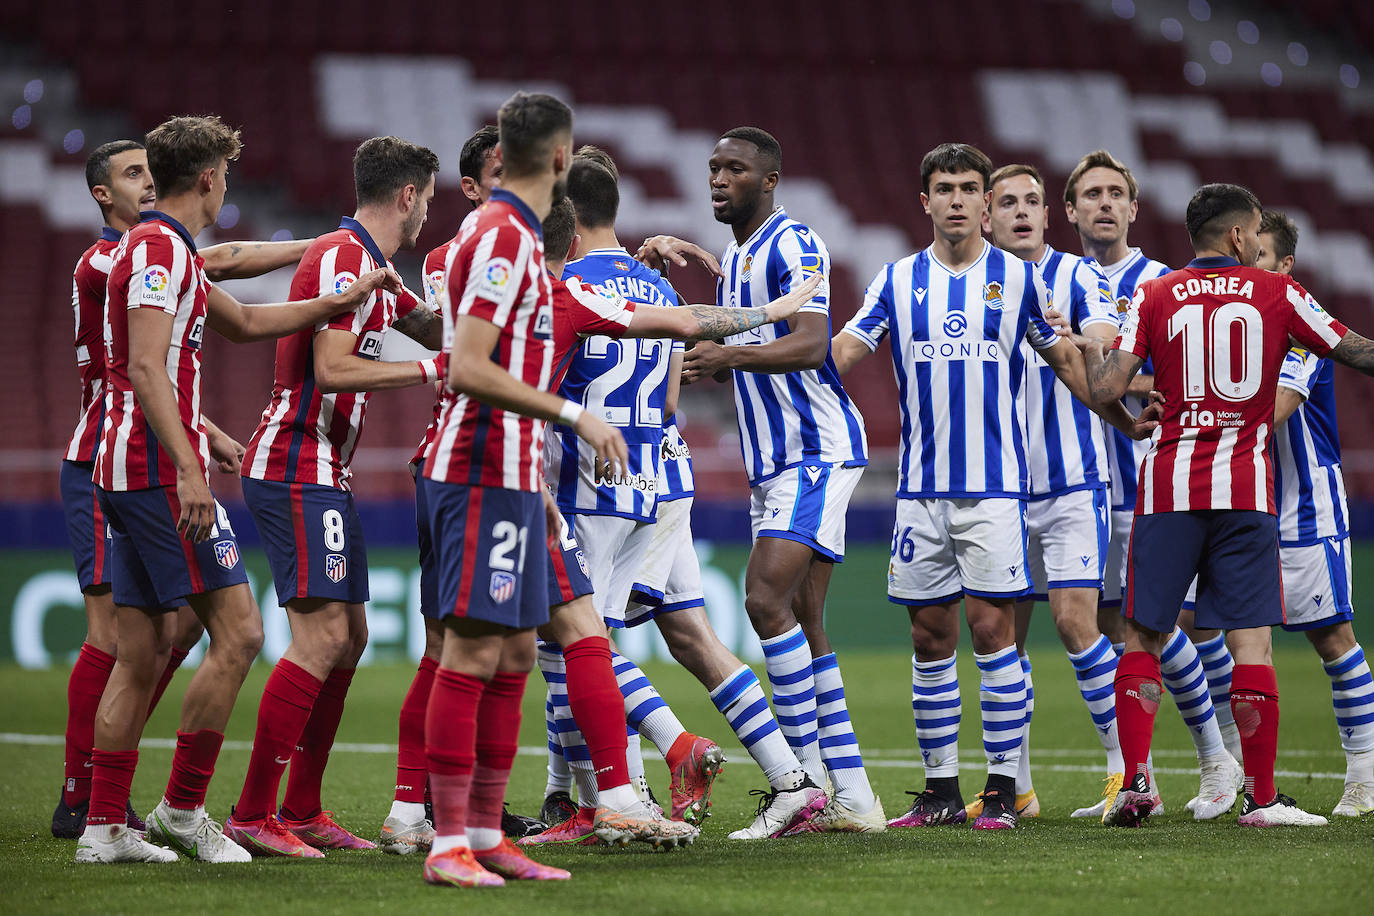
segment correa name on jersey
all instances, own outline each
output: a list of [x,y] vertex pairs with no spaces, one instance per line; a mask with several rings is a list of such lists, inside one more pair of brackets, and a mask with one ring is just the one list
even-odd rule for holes
[[[263,480],[324,485],[346,490],[350,488],[350,463],[361,433],[370,392],[324,392],[319,388],[314,372],[314,341],[316,332],[340,330],[356,335],[353,356],[378,361],[384,338],[393,320],[411,311],[418,303],[406,293],[398,295],[380,288],[358,308],[278,340],[271,398],[247,447],[242,466],[244,476]],[[298,301],[344,292],[357,278],[374,269],[392,266],[363,226],[354,219],[345,217],[337,230],[318,237],[306,251],[293,276],[289,299]]]
[[975,262],[957,273],[942,265],[930,247],[884,267],[868,287],[863,305],[844,329],[873,350],[888,337],[898,386],[901,423],[897,496],[903,498],[1027,497],[1028,483],[1022,389],[1025,377],[1022,340],[1042,350],[1059,342],[1042,315],[1050,295],[1036,267],[985,242],[983,252]]
[[[488,202],[468,215],[460,228],[456,244],[449,249],[438,301],[443,319],[443,352],[451,356],[457,319],[466,314],[494,325],[501,331],[491,360],[516,378],[533,387],[547,391],[552,373],[553,339],[551,279],[545,269],[541,225],[534,212],[517,196],[499,189],[493,192]],[[438,428],[423,469],[424,476],[439,482],[537,492],[540,486],[543,421],[495,408],[445,386]]]
[[1176,511],[1221,510],[1256,510],[1276,514],[1270,444],[1278,378],[1292,339],[1324,357],[1347,331],[1291,279],[1222,257],[1196,258],[1188,267],[1140,285],[1115,347],[1154,361],[1155,387],[1164,397],[1164,414],[1141,467],[1136,515]]
[[[1113,511],[1131,511],[1136,507],[1139,466],[1149,448],[1149,440],[1134,440],[1103,421],[1110,465],[1111,493],[1111,507]],[[1131,303],[1140,284],[1168,273],[1170,268],[1143,255],[1139,248],[1130,248],[1127,256],[1113,265],[1098,265],[1106,277],[1119,323],[1124,324]],[[1146,405],[1145,399],[1128,395],[1121,400],[1133,416],[1138,416]],[[1152,364],[1148,360],[1141,370],[1141,374],[1153,374]]]
[[1327,539],[1348,537],[1348,507],[1342,472],[1335,397],[1334,363],[1303,348],[1291,348],[1285,358],[1278,385],[1303,395],[1304,401],[1277,431],[1275,437],[1275,492],[1279,507],[1280,542],[1282,546],[1305,546]]
[[74,270],[72,300],[75,325],[75,342],[76,358],[81,381],[80,415],[63,460],[78,462],[94,462],[103,424],[105,359],[104,338],[104,309],[109,275],[113,262],[112,256],[119,243],[121,233],[105,225],[98,240],[82,254]]
[[[558,392],[622,432],[629,452],[629,469],[609,482],[597,483],[593,471],[595,452],[569,428],[550,429],[549,436],[557,442],[546,445],[546,473],[556,488],[560,510],[569,514],[615,515],[649,522],[654,519],[671,355],[683,345],[663,339],[618,339],[598,334],[586,337],[573,352],[564,371],[562,354],[558,355],[559,370],[565,373]],[[564,267],[563,279],[574,278],[605,298],[666,307],[679,305],[678,295],[659,273],[635,260],[622,248],[595,249]]]
[[[789,468],[806,463],[863,466],[868,462],[866,433],[862,417],[844,390],[829,350],[821,368],[774,374],[733,371],[735,403],[742,456],[751,487]],[[761,308],[819,272],[824,279],[813,296],[798,312],[826,315],[829,337],[830,257],[822,239],[806,225],[788,217],[780,206],[744,243],[731,242],[720,260],[724,277],[717,281],[717,305]],[[742,346],[766,344],[789,334],[792,325],[785,321],[766,325],[726,338],[725,344]]]
[[94,472],[94,483],[108,491],[129,491],[176,484],[176,469],[148,423],[129,377],[128,311],[137,308],[157,308],[174,318],[165,367],[176,396],[180,419],[208,484],[209,440],[200,412],[200,366],[209,284],[192,237],[181,223],[159,211],[141,212],[139,223],[122,236],[113,254],[107,287],[104,332],[106,362],[104,419]]
[[[1027,451],[1030,498],[1046,498],[1082,489],[1101,487],[1109,484],[1110,472],[1103,421],[1074,396],[1030,343],[1024,340],[1020,348],[1027,367],[1025,388],[1027,428],[1027,442],[1036,444]],[[1107,280],[1093,261],[1047,247],[1036,265],[1051,295],[1051,304],[1067,318],[1076,333],[1097,323],[1111,330],[1113,338],[1119,327]]]

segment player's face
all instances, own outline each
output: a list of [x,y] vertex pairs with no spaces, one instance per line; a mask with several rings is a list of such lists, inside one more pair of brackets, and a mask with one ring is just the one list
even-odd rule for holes
[[222,158],[214,170],[211,179],[211,188],[205,200],[206,214],[211,223],[217,219],[227,192],[227,176],[228,164],[227,159]]
[[997,181],[992,188],[992,201],[983,220],[983,229],[990,234],[995,245],[1023,259],[1031,259],[1039,254],[1044,244],[1044,236],[1048,223],[1048,216],[1042,187],[1030,175],[1020,174]]
[[137,223],[139,211],[155,208],[156,204],[154,185],[147,163],[146,150],[136,149],[119,153],[110,158],[110,172],[106,182],[91,190],[97,200],[112,211],[112,215],[125,223]]
[[1282,260],[1278,258],[1276,252],[1277,243],[1273,233],[1260,232],[1259,236],[1261,252],[1254,266],[1263,269],[1286,275],[1290,274],[1294,259],[1292,255],[1285,256]]
[[553,189],[552,205],[557,206],[566,196],[567,178],[572,158],[572,137],[571,132],[566,132],[556,143],[553,158],[553,167],[556,178]]
[[749,222],[757,211],[764,193],[776,185],[779,174],[775,171],[766,171],[759,150],[753,143],[735,138],[725,138],[718,142],[708,161],[709,181],[714,219],[729,225],[741,225]]
[[474,207],[479,206],[489,199],[492,191],[500,186],[500,180],[503,169],[500,157],[495,145],[484,154],[482,167],[476,180],[466,176],[461,178],[461,186],[464,194],[470,201]]
[[429,204],[433,197],[435,188],[435,182],[432,176],[429,181],[423,189],[415,193],[410,211],[405,218],[401,228],[401,248],[406,250],[413,249],[422,227],[427,218],[427,212]]
[[959,242],[980,231],[989,196],[984,190],[982,174],[973,170],[956,173],[936,171],[930,176],[929,193],[921,193],[921,201],[926,213],[931,216],[936,232],[952,242]]
[[1261,223],[1261,212],[1256,210],[1251,213],[1249,218],[1232,230],[1232,245],[1235,249],[1237,258],[1241,264],[1249,266],[1257,266],[1264,250],[1259,233],[1259,227]]
[[1087,170],[1078,180],[1076,201],[1065,205],[1068,221],[1076,226],[1080,235],[1102,245],[1111,245],[1125,238],[1129,226],[1136,218],[1138,203],[1131,199],[1129,187],[1123,175],[1113,169],[1099,167]]

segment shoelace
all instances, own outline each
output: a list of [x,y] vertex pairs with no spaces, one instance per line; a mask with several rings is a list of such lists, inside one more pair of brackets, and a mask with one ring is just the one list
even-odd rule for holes
[[767,810],[772,804],[779,792],[775,790],[764,790],[754,789],[749,791],[750,796],[759,796],[759,802],[756,811],[756,817],[763,816]]

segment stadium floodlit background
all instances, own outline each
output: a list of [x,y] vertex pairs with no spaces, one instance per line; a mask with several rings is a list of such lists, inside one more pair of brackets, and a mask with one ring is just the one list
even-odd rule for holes
[[[705,15],[689,4],[594,3],[596,13],[547,0],[502,4],[378,4],[357,0],[9,0],[0,6],[0,301],[8,330],[0,370],[0,655],[30,667],[65,662],[79,645],[84,624],[58,503],[57,466],[78,412],[69,299],[72,265],[100,228],[81,174],[86,155],[102,141],[140,135],[169,115],[215,112],[242,129],[245,143],[219,223],[202,240],[307,238],[353,210],[351,151],[362,138],[390,132],[434,148],[444,166],[418,249],[396,259],[410,287],[418,289],[422,253],[450,238],[468,207],[458,187],[458,147],[517,87],[551,90],[574,105],[576,139],[608,148],[622,169],[621,239],[632,251],[646,234],[669,232],[721,251],[729,233],[710,216],[704,160],[720,131],[741,124],[759,124],[780,138],[785,159],[778,199],[828,241],[835,265],[835,327],[857,309],[864,285],[882,264],[931,241],[918,201],[920,157],[938,142],[955,139],[980,145],[996,163],[1035,162],[1059,200],[1066,175],[1083,152],[1106,146],[1132,167],[1141,185],[1140,212],[1129,239],[1151,256],[1179,266],[1191,255],[1181,216],[1192,189],[1208,180],[1240,181],[1300,223],[1297,276],[1331,312],[1368,334],[1374,325],[1374,5],[1338,0],[1236,3],[1201,0],[970,0],[957,4],[889,0],[736,2]],[[403,467],[429,416],[428,388],[375,394],[354,469],[372,560],[373,659],[418,653],[411,483]],[[905,628],[883,599],[897,431],[891,371],[885,359],[872,359],[845,381],[865,416],[875,458],[850,517],[853,562],[838,577],[830,607],[848,612],[839,644],[902,646]],[[685,391],[682,414],[698,470],[697,524],[713,614],[728,643],[750,653],[737,582],[748,534],[745,491],[728,384]],[[270,392],[273,345],[206,342],[204,412],[245,442]],[[1374,385],[1342,368],[1337,378],[1346,473],[1357,539],[1374,537]],[[280,650],[286,635],[260,555],[249,556],[268,621],[268,655]],[[284,299],[290,272],[230,285],[244,302]],[[671,277],[690,301],[712,301],[713,286],[702,271],[687,268]],[[214,487],[253,544],[235,479],[215,476]],[[1057,204],[1051,207],[1050,243],[1076,252],[1077,240]]]

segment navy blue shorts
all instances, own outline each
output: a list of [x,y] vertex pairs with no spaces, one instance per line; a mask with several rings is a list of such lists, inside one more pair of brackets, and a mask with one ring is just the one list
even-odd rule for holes
[[110,584],[108,565],[111,537],[92,479],[93,463],[63,460],[60,471],[60,490],[67,531],[80,586],[83,591],[92,587]]
[[242,479],[244,498],[259,531],[271,568],[279,602],[283,606],[293,599],[306,597],[362,604],[369,598],[366,550],[361,526],[351,493],[324,485],[267,481],[246,477]]
[[548,622],[549,591],[547,587],[549,552],[545,545],[546,523],[541,493],[443,483],[420,477],[418,485],[428,516],[438,573],[436,605],[426,615],[440,619],[450,616],[477,619],[517,629],[533,628]]
[[549,544],[548,593],[548,605],[552,607],[567,603],[579,597],[593,594],[594,589],[590,580],[585,555],[570,524],[565,521],[560,537]]
[[417,541],[420,571],[420,608],[423,615],[433,617],[437,606],[438,575],[435,561],[433,541],[429,524],[428,512],[424,489],[420,487],[418,477],[416,482],[416,513]]
[[193,545],[176,530],[180,509],[174,485],[134,491],[107,491],[95,488],[112,536],[109,558],[109,573],[115,604],[145,608],[174,608],[186,603],[186,597],[248,582],[237,540],[225,510],[216,502],[217,521],[208,540]]
[[1194,623],[1200,629],[1243,629],[1279,625],[1285,622],[1276,516],[1261,511],[1211,510],[1159,513],[1136,516],[1129,548],[1127,593],[1124,614],[1146,628],[1161,633],[1172,632],[1194,575],[1199,578]]

